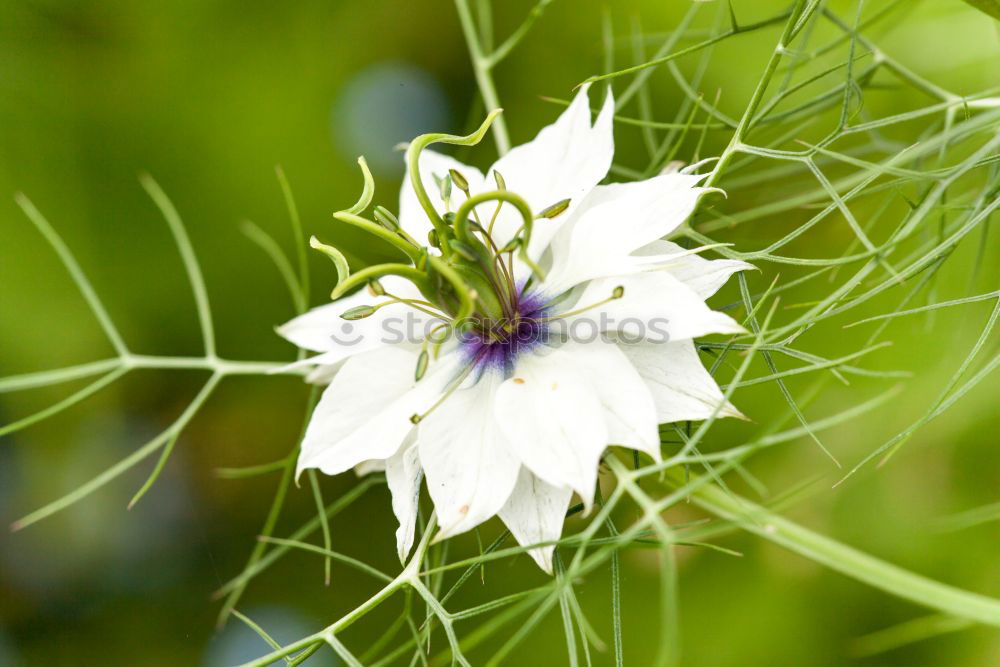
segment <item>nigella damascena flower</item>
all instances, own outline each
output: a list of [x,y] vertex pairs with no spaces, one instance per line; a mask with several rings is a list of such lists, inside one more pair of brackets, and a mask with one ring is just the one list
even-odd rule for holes
[[[743,332],[739,324],[704,303],[735,272],[751,267],[739,261],[706,259],[663,239],[684,222],[703,193],[702,176],[675,171],[639,182],[599,185],[613,162],[612,101],[610,94],[593,125],[586,87],[552,126],[500,158],[486,173],[438,153],[410,146],[411,170],[401,191],[398,223],[379,208],[381,238],[391,232],[414,264],[388,264],[360,271],[335,290],[368,283],[370,287],[299,316],[278,330],[289,341],[320,354],[308,359],[314,381],[329,382],[312,416],[302,447],[297,469],[315,468],[332,475],[354,468],[361,474],[384,468],[399,526],[396,537],[401,560],[412,546],[420,486],[424,477],[441,527],[438,539],[468,531],[497,514],[522,545],[558,541],[573,492],[589,507],[593,501],[600,457],[609,444],[633,448],[660,460],[659,423],[738,415],[700,361],[692,339],[709,334]],[[553,546],[529,551],[544,571],[551,572]],[[345,214],[341,218],[359,225],[376,225]]]

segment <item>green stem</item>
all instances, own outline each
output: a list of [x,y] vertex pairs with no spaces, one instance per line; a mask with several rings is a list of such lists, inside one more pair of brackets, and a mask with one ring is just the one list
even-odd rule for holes
[[[763,28],[779,22],[790,15],[784,12],[776,16],[749,25],[733,27],[725,32],[662,57],[655,58],[647,62],[605,74],[588,77],[580,85],[596,82],[635,73],[667,63],[688,54],[696,52],[738,34]],[[793,12],[790,24],[794,22],[794,12]]]
[[423,561],[436,527],[436,519],[433,514],[411,559],[398,576],[360,605],[324,629],[287,645],[255,660],[246,663],[241,667],[263,667],[292,654],[325,641],[353,624],[400,589],[409,586],[419,590],[421,583],[419,582],[420,566]]
[[[225,583],[213,593],[212,598],[218,599],[245,585],[272,565],[289,551],[291,547],[285,544],[278,544],[272,549],[263,554],[259,559],[248,565],[236,576]],[[334,517],[349,507],[356,501],[370,488],[376,485],[385,483],[384,477],[370,475],[346,493],[326,507],[324,513],[327,519]],[[322,522],[318,516],[311,519],[290,535],[288,539],[295,541],[301,541],[307,538],[317,530]]]
[[[296,464],[302,440],[305,435],[319,393],[314,386],[310,392],[300,430],[294,446],[284,460],[281,479],[278,484],[265,520],[258,537],[271,537],[282,512],[287,494],[295,475]],[[227,596],[217,618],[217,627],[222,628],[243,594],[251,579],[247,579],[236,584]],[[267,545],[262,541],[258,541],[254,546],[244,568],[244,573],[254,568],[264,555]],[[324,528],[324,535],[328,530],[327,525],[328,517],[321,507],[317,520]]]
[[[705,183],[704,187],[711,187],[718,181],[723,171],[740,147],[762,100],[764,94],[789,42],[794,36],[793,31],[802,12],[803,0],[797,0],[796,5],[789,15],[781,36],[775,47],[760,79],[729,143],[721,155],[718,162]],[[811,11],[815,11],[814,5]]]
[[43,420],[68,408],[96,393],[105,387],[111,384],[128,371],[123,367],[118,367],[63,400],[20,420],[0,426],[0,437],[22,429]]
[[90,307],[96,318],[118,354],[123,355],[128,352],[127,347],[97,293],[67,245],[47,220],[27,197],[22,193],[17,193],[14,200],[55,251]]
[[183,430],[188,423],[195,415],[214,390],[222,376],[214,373],[193,400],[176,420],[168,428],[128,456],[109,467],[89,481],[63,496],[13,523],[10,529],[17,531],[25,528],[72,505],[108,483],[163,447],[175,434]]
[[0,379],[0,393],[19,391],[61,383],[92,376],[114,369],[122,365],[122,360],[118,358],[111,358],[62,368],[8,376]]
[[[727,492],[712,484],[702,484],[692,492],[691,499],[702,508],[719,517],[733,522],[748,531],[782,546],[811,560],[873,587],[934,610],[1000,628],[1000,600],[962,590],[911,572],[876,558],[803,527],[776,514],[765,508]],[[667,471],[668,480],[677,487],[686,485],[684,471],[675,468]]]
[[173,236],[185,268],[195,301],[202,334],[204,350],[207,357],[212,358],[216,356],[215,336],[212,315],[209,304],[205,282],[192,245],[176,208],[156,181],[149,174],[141,174],[140,183],[161,212]]
[[[456,9],[468,47],[472,66],[486,109],[498,109],[500,105],[498,96],[492,74],[492,67],[500,59],[485,55],[468,6],[467,0],[455,0]],[[498,153],[502,156],[510,150],[510,140],[504,119],[500,118],[495,122],[494,135]],[[501,59],[506,53],[499,50]]]
[[[210,370],[223,375],[248,375],[270,374],[287,366],[289,362],[271,362],[237,361],[214,358],[194,357],[190,358],[142,355],[130,355],[122,360],[130,368],[145,369],[193,369]],[[280,374],[302,374],[298,370],[280,371]]]
[[293,232],[299,269],[298,290],[298,304],[300,312],[304,311],[308,302],[310,289],[310,279],[305,244],[305,237],[297,205],[293,196],[290,185],[282,168],[279,165],[276,169],[276,173],[289,216]]

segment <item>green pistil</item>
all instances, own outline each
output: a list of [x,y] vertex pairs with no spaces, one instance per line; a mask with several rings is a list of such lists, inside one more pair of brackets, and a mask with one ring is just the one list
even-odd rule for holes
[[[474,133],[464,137],[445,134],[427,134],[416,138],[408,147],[406,156],[411,186],[432,227],[427,244],[422,245],[402,229],[394,215],[383,207],[375,206],[370,220],[366,215],[374,197],[374,182],[364,160],[358,159],[365,183],[360,198],[352,207],[334,214],[335,219],[360,229],[388,243],[407,256],[411,263],[394,262],[370,266],[351,273],[344,256],[334,248],[314,242],[314,246],[333,260],[338,272],[338,282],[330,297],[337,299],[356,288],[368,285],[376,296],[389,296],[388,300],[376,306],[364,306],[351,309],[343,315],[350,320],[368,317],[384,306],[401,304],[443,320],[448,327],[460,326],[478,333],[485,339],[495,340],[516,331],[520,320],[518,303],[520,296],[514,273],[514,256],[530,268],[535,278],[544,279],[543,273],[527,254],[536,217],[525,200],[507,189],[503,176],[494,171],[497,191],[472,194],[466,176],[454,168],[446,174],[433,174],[441,197],[447,208],[458,190],[466,197],[454,212],[439,213],[434,207],[425,187],[419,167],[421,150],[435,143],[474,145],[484,137],[498,111],[493,111]],[[492,234],[504,205],[512,206],[523,222],[512,238],[499,245]],[[396,275],[413,282],[425,299],[405,299],[386,293],[378,280],[387,275]],[[537,217],[541,220],[557,216],[568,208],[570,200],[563,200],[547,208]],[[486,202],[497,203],[488,225],[484,225],[477,207]],[[440,256],[429,248],[440,249]]]

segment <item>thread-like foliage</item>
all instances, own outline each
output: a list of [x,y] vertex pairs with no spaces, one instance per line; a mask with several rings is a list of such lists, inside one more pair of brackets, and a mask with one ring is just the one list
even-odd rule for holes
[[[301,664],[324,646],[348,665],[457,664],[500,664],[549,616],[560,615],[569,665],[592,664],[592,651],[606,652],[623,665],[629,635],[622,624],[622,550],[639,547],[659,550],[662,621],[657,665],[677,665],[681,658],[676,545],[694,545],[733,554],[713,540],[743,529],[875,588],[930,609],[935,614],[859,639],[855,653],[866,656],[978,623],[1000,627],[1000,601],[951,587],[886,563],[795,524],[779,514],[800,492],[756,503],[731,491],[727,478],[760,488],[747,466],[762,451],[805,439],[817,446],[817,467],[841,466],[841,481],[897,454],[914,432],[949,409],[1000,365],[1000,355],[986,358],[1000,312],[1000,292],[977,285],[991,217],[1000,203],[1000,103],[997,90],[964,97],[928,81],[882,50],[868,35],[885,21],[905,22],[908,2],[896,0],[845,19],[817,0],[797,0],[792,6],[752,23],[742,23],[730,3],[694,4],[673,32],[653,38],[635,24],[628,37],[618,37],[609,19],[604,23],[604,71],[586,80],[615,87],[618,132],[638,132],[646,161],[612,166],[617,179],[645,179],[680,160],[691,164],[706,157],[706,146],[721,146],[718,156],[703,164],[707,185],[723,189],[729,198],[707,197],[679,234],[681,240],[757,265],[762,277],[738,277],[739,297],[727,306],[751,334],[697,344],[728,399],[744,391],[769,391],[788,408],[757,417],[740,443],[724,449],[714,437],[717,415],[697,424],[662,425],[664,459],[660,464],[612,447],[605,456],[605,494],[581,528],[557,543],[556,576],[543,584],[457,610],[452,597],[504,561],[521,556],[531,547],[509,546],[506,532],[473,555],[449,552],[447,543],[432,545],[433,515],[424,522],[420,544],[398,574],[382,572],[358,557],[338,552],[327,522],[384,480],[369,475],[346,494],[328,503],[314,474],[307,479],[318,515],[284,538],[274,534],[292,486],[297,446],[283,460],[219,472],[228,479],[279,473],[274,499],[245,567],[216,592],[223,601],[219,622],[235,614],[272,649],[250,665]],[[89,397],[136,368],[200,369],[210,374],[198,395],[165,431],[95,478],[15,523],[21,529],[78,501],[159,451],[161,456],[133,503],[154,483],[182,431],[226,376],[269,373],[282,363],[230,361],[217,357],[211,312],[197,259],[175,209],[151,177],[141,183],[162,212],[180,251],[195,297],[205,352],[195,359],[132,354],[73,255],[35,206],[23,195],[17,201],[63,261],[117,352],[113,358],[67,368],[0,379],[0,393],[96,377],[62,402],[0,428],[0,435],[26,428]],[[886,347],[886,328],[897,319],[925,317],[992,301],[975,343],[922,417],[886,442],[874,442],[862,461],[844,461],[824,443],[825,431],[885,406],[897,396],[906,372],[875,370],[862,365]],[[247,586],[293,550],[307,552],[332,561],[372,579],[373,596],[314,634],[283,646],[235,608]],[[490,3],[454,0],[485,108],[501,103],[492,73],[530,32],[552,0],[540,0],[517,29],[494,48]],[[759,32],[775,38],[757,82],[738,116],[723,111],[718,93],[703,89],[718,44]],[[299,312],[306,307],[309,281],[304,236],[288,183],[278,171],[295,235],[297,262],[288,261],[278,242],[250,224],[246,232],[272,259]],[[350,648],[338,635],[398,593],[403,609],[374,646]],[[965,297],[937,300],[935,282],[962,244],[980,243]],[[846,326],[867,329],[860,345],[846,352],[823,356],[803,344],[808,331]],[[607,616],[590,620],[577,599],[576,588],[598,571],[611,574]],[[920,91],[928,103],[892,116],[877,116],[866,102],[888,87]],[[855,405],[832,413],[815,407],[833,384],[852,380],[859,386]],[[714,520],[672,526],[663,512],[690,500]],[[993,505],[938,521],[943,531],[997,518]],[[653,105],[653,86],[664,86],[681,103],[667,116]],[[511,147],[503,117],[491,128],[499,153]],[[850,240],[840,248],[830,244],[829,227],[848,230]],[[801,375],[814,379],[807,391],[794,393],[786,380]],[[706,33],[697,21],[714,10],[717,14]],[[625,54],[630,64],[614,67]]]

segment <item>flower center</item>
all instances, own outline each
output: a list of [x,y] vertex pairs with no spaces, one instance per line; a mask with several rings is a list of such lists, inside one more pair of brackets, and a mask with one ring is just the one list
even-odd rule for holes
[[513,316],[494,319],[486,319],[481,321],[463,336],[462,343],[463,351],[478,374],[488,371],[497,371],[506,376],[511,374],[519,355],[536,347],[547,339],[549,328],[544,301],[537,295],[525,293],[517,297]]

